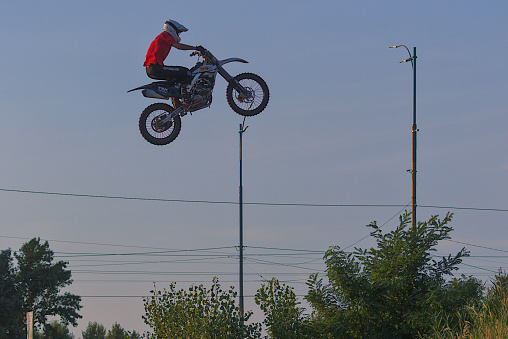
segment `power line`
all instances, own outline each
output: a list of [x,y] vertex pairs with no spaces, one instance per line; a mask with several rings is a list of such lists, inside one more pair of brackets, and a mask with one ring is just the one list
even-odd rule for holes
[[57,257],[64,257],[68,258],[75,257],[88,257],[119,256],[144,256],[142,255],[151,256],[165,256],[172,255],[172,253],[192,252],[196,252],[209,251],[223,249],[231,249],[235,246],[225,246],[223,247],[215,247],[196,249],[180,249],[159,251],[141,252],[119,253],[78,253],[56,252],[53,253],[66,254],[65,256],[54,256]]
[[[63,196],[77,197],[96,198],[108,199],[125,200],[150,201],[167,202],[193,203],[210,204],[218,204],[237,205],[240,203],[233,201],[224,201],[202,200],[169,199],[157,198],[134,197],[102,195],[82,194],[70,193],[52,192],[42,191],[24,190],[0,188],[0,191],[22,193],[46,195]],[[245,205],[283,206],[291,206],[314,207],[399,207],[404,205],[376,204],[326,204],[304,203],[279,203],[257,202],[244,202]]]
[[[388,220],[380,226],[379,225],[379,229],[383,227],[387,224],[397,216],[407,207],[412,203],[409,203],[406,205],[398,212]],[[346,247],[343,250],[347,249],[357,244],[365,239],[371,235],[371,233],[368,234],[357,241]]]
[[[77,270],[73,270],[72,273],[75,274],[86,274],[109,275],[172,275],[206,276],[210,276],[237,275],[237,272],[185,272],[179,271],[175,272],[167,271],[150,271],[130,270],[116,271],[88,270],[81,269]],[[301,272],[271,272],[263,274],[267,275],[271,275],[275,276],[282,275],[301,275]],[[247,275],[259,275],[256,273],[244,273]]]
[[[0,188],[0,191],[22,193],[60,196],[81,197],[120,200],[150,201],[165,202],[212,204],[238,205],[238,202],[234,201],[201,200],[170,199],[156,198],[134,197],[103,195],[81,194],[73,193],[51,192],[44,191],[24,190]],[[339,204],[297,203],[281,203],[259,202],[243,202],[244,205],[273,206],[302,207],[407,207],[407,205],[397,204]],[[490,208],[463,207],[451,206],[422,205],[418,205],[418,207],[423,208],[448,209],[453,210],[493,211],[500,212],[508,212],[508,209]]]
[[245,258],[249,261],[260,264],[268,265],[272,265],[289,267],[307,270],[317,271],[316,270],[311,268],[299,266],[299,265],[303,264],[307,264],[308,263],[290,264],[273,262],[259,259],[249,258]]
[[252,246],[245,246],[245,248],[264,249],[274,250],[283,251],[303,252],[310,253],[319,254],[323,254],[327,251],[318,250],[296,249],[278,248],[272,247]]
[[[135,255],[158,256],[188,256],[193,254],[176,254],[174,253],[209,251],[215,255],[231,255],[230,253],[224,252],[211,252],[213,251],[225,249],[235,249],[239,246],[229,246],[202,248],[190,249],[174,249],[155,247],[129,245],[87,242],[83,242],[64,240],[47,239],[39,238],[42,240],[52,242],[91,245],[133,248],[149,249],[158,251],[120,253],[77,252],[64,252],[54,251],[55,257],[66,258],[88,257],[119,256]],[[321,250],[295,249],[287,248],[268,247],[258,246],[243,246],[247,249],[253,249],[272,250],[282,252],[294,252],[292,253],[279,253],[275,254],[257,253],[252,253],[248,256],[295,256],[308,254],[309,255],[322,255],[327,251]],[[34,237],[22,237],[6,236],[0,235],[0,238],[30,240]]]
[[418,205],[418,207],[427,208],[443,209],[458,210],[464,210],[483,211],[489,211],[504,212],[508,212],[508,209],[487,208],[465,207],[449,206],[445,206],[425,205]]
[[[162,251],[137,252],[127,253],[78,253],[56,252],[55,253],[65,254],[57,257],[73,259],[81,257],[99,257],[122,256],[158,256],[183,258],[187,259],[180,259],[160,261],[139,261],[135,262],[129,261],[123,262],[107,261],[100,264],[92,265],[70,265],[74,273],[107,274],[108,272],[77,270],[74,268],[88,266],[114,266],[138,264],[175,263],[196,263],[196,264],[209,263],[213,259],[229,259],[237,256],[237,252],[213,252],[213,251],[236,248],[236,246],[225,246],[221,247],[217,247],[190,249],[166,249]],[[299,267],[296,265],[307,264],[323,258],[311,258],[315,255],[323,255],[325,251],[298,249],[256,246],[245,246],[254,250],[269,250],[283,253],[250,253],[245,257],[252,263],[277,266],[282,266],[305,269],[310,268]],[[255,259],[255,257],[267,257],[265,256],[292,258],[297,259],[307,258],[312,260],[303,263],[284,263]],[[155,272],[121,271],[119,272],[110,272],[112,274],[175,274],[182,274],[174,272]],[[471,246],[507,253],[508,251],[449,239],[443,239],[445,240]],[[484,267],[479,267],[462,263],[463,265],[495,273],[497,272]],[[100,244],[98,245],[141,248],[141,246],[131,246],[115,244]],[[57,240],[61,242],[77,243],[72,241]],[[498,257],[502,258],[508,256],[483,256],[486,257]],[[222,276],[223,272],[214,272]],[[220,262],[220,264],[230,264],[226,262]],[[99,243],[85,243],[96,245]],[[260,273],[255,274],[262,277]],[[236,274],[227,272],[226,274]],[[191,275],[193,273],[183,273]],[[83,259],[82,261],[91,261]]]
[[[195,263],[210,263],[210,259],[216,259],[220,258],[225,259],[236,257],[238,253],[216,252],[211,251],[236,248],[236,246],[224,246],[222,247],[216,247],[192,249],[166,249],[162,251],[139,252],[125,253],[78,253],[54,252],[64,255],[58,255],[54,257],[67,258],[72,260],[92,262],[92,260],[77,260],[74,258],[85,257],[131,256],[144,256],[185,257],[189,259],[157,261],[140,261],[134,262],[130,261],[124,262],[107,261],[97,265],[89,265],[91,266],[107,266],[122,265],[160,263],[176,263],[180,262]],[[252,246],[246,246],[246,248],[255,249],[269,250],[281,252],[292,252],[290,253],[251,253],[246,256],[251,262],[255,262],[266,265],[275,265],[293,267],[297,268],[295,263],[279,263],[260,260],[253,258],[267,256],[293,258],[309,258],[304,255],[323,255],[326,251],[299,249],[293,249],[272,247]],[[444,240],[461,244],[507,253],[508,251],[449,239],[442,239]],[[144,248],[153,248],[147,247],[112,244],[88,243],[83,243],[86,244],[123,247]],[[74,268],[88,265],[71,265],[74,273],[78,273]],[[77,243],[74,241],[52,240],[65,243]],[[190,254],[202,251],[208,251],[212,253],[195,254]],[[0,237],[11,238],[30,239],[28,238],[1,236]],[[502,258],[508,256],[483,256],[486,257],[498,257]],[[321,260],[322,258],[310,260],[313,261]],[[229,264],[226,262],[221,262],[221,264]],[[105,274],[101,272],[94,272],[100,274]],[[133,271],[128,274],[136,274]],[[493,272],[495,271],[487,270]]]
[[[83,296],[79,296],[82,298],[152,298],[155,296],[151,295],[147,295],[143,296],[137,295],[87,295]],[[243,297],[248,298],[253,298],[256,296],[254,295],[246,295]],[[307,296],[298,294],[295,296],[301,298]],[[238,298],[238,296],[235,297]]]
[[[87,242],[73,241],[65,240],[45,239],[41,238],[41,240],[52,242],[66,243],[77,244],[87,245],[104,246],[116,247],[135,248],[145,249],[160,250],[169,250],[166,248],[155,247],[143,246],[129,245],[115,244],[103,243]],[[12,239],[29,240],[33,238],[34,237],[26,237],[4,236],[0,236],[0,238]]]
[[487,271],[495,273],[498,273],[498,271],[492,270],[482,267],[474,266],[475,265],[466,264],[462,262],[460,265],[464,265],[465,266],[474,268]]
[[[194,283],[192,284],[201,283],[208,283],[211,281],[209,280],[159,280],[147,279],[143,280],[139,279],[73,279],[73,282],[86,283],[153,283],[183,283]],[[305,284],[307,278],[305,279],[297,279],[279,280],[279,282],[284,283],[294,283]],[[262,279],[252,280],[247,281],[253,283],[258,282],[268,282],[269,280],[261,276]],[[220,283],[237,283],[239,280],[220,280]],[[254,273],[259,275],[259,273],[255,272]]]
[[453,242],[461,244],[475,247],[492,250],[495,251],[503,252],[507,252],[508,254],[508,250],[503,250],[489,247],[472,244],[463,242],[450,239],[443,239],[446,241]]

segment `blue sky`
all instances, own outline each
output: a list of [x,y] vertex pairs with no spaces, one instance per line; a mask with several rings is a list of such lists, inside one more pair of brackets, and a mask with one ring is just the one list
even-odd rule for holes
[[[238,128],[243,119],[228,107],[225,97],[226,82],[218,78],[212,107],[183,118],[181,133],[174,143],[159,148],[144,141],[137,128],[139,113],[155,100],[125,91],[149,82],[142,65],[147,48],[167,19],[175,19],[189,28],[181,42],[208,47],[218,58],[241,57],[251,63],[226,65],[231,75],[250,71],[263,77],[270,87],[271,99],[265,112],[246,121],[249,128],[244,135],[244,198],[245,202],[318,204],[403,205],[411,202],[411,158],[412,74],[410,64],[398,64],[408,56],[405,50],[387,48],[391,45],[417,46],[418,114],[418,205],[503,209],[503,212],[419,207],[418,220],[454,211],[452,240],[468,243],[472,255],[502,255],[508,248],[505,235],[508,183],[507,114],[506,19],[508,5],[503,1],[316,1],[228,1],[171,3],[128,1],[25,1],[0,3],[0,119],[1,189],[218,202],[236,202],[238,195]],[[109,328],[115,320],[129,330],[146,331],[142,321],[143,307],[139,298],[105,297],[147,295],[156,280],[159,287],[176,280],[181,288],[198,281],[211,282],[214,272],[225,285],[236,285],[238,232],[238,210],[235,204],[146,201],[46,195],[0,191],[0,248],[18,249],[24,241],[36,236],[50,240],[50,246],[73,271],[74,282],[69,291],[83,295],[83,318],[73,331],[79,335],[89,321],[100,321]],[[309,273],[324,270],[319,254],[311,253],[291,259],[298,252],[279,249],[323,251],[332,245],[348,246],[369,234],[365,225],[375,220],[387,230],[395,228],[400,207],[310,207],[247,205],[244,210],[244,240],[251,261],[246,262],[246,295],[253,295],[263,279],[276,276],[292,285],[300,296],[306,293],[304,282]],[[138,257],[122,262],[108,256],[99,259],[71,257],[69,253],[130,253],[157,249],[180,250],[207,249],[205,257]],[[498,269],[508,267],[506,258],[472,258],[460,270],[486,280]],[[196,61],[186,52],[174,50],[165,63],[191,67]],[[457,252],[464,244],[444,241],[438,253]],[[247,307],[256,311],[252,298],[247,298]],[[193,262],[150,263],[183,259]],[[372,246],[367,238],[356,245]],[[145,271],[129,275],[118,271]]]

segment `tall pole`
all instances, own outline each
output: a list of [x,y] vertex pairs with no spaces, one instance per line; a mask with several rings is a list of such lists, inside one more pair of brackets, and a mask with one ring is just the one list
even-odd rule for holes
[[244,318],[244,302],[243,279],[243,248],[244,250],[243,241],[243,194],[242,161],[242,137],[248,126],[244,128],[245,117],[243,123],[239,125],[239,306],[240,310],[242,338],[243,338]]
[[398,45],[396,46],[390,46],[390,48],[395,48],[404,47],[409,54],[409,58],[405,60],[401,61],[401,63],[409,62],[410,60],[412,66],[413,72],[413,112],[412,135],[412,168],[411,172],[412,176],[412,227],[415,228],[417,223],[416,212],[417,205],[416,194],[416,186],[417,164],[417,134],[418,130],[416,120],[416,58],[417,60],[416,51],[416,47],[413,47],[413,52],[412,56],[408,47],[404,45]]
[[414,229],[417,223],[416,210],[417,205],[416,194],[416,186],[417,164],[417,132],[418,132],[416,120],[416,58],[417,60],[416,51],[416,47],[413,47],[412,65],[413,71],[413,113],[412,136],[412,225]]

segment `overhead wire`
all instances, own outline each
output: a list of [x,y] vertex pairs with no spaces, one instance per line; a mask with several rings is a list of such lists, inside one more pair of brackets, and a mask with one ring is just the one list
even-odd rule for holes
[[[406,208],[410,205],[411,205],[411,201],[410,203],[406,204],[402,209],[380,226],[378,227],[381,228],[383,227],[396,217]],[[363,237],[357,241],[346,247],[343,250],[347,249],[357,244],[367,238],[371,235],[371,232],[369,232],[369,234]]]
[[[159,250],[170,250],[167,248],[157,247],[143,246],[133,245],[115,244],[103,243],[91,242],[73,241],[65,240],[49,239],[45,239],[41,238],[41,240],[42,240],[50,242],[67,243],[74,244],[91,245],[100,246],[117,247],[134,248],[146,249]],[[12,239],[29,240],[33,238],[34,237],[24,237],[8,236],[0,235],[0,238]],[[235,246],[231,246],[229,247],[233,247]]]
[[[146,256],[178,256],[174,253],[204,251],[216,251],[237,248],[237,246],[214,247],[199,249],[172,250],[164,248],[144,246],[99,243],[61,240],[49,240],[47,241],[77,244],[129,248],[148,249],[153,251],[126,253],[81,253],[55,252],[55,257],[73,259],[83,257]],[[46,195],[94,198],[124,200],[186,203],[238,205],[238,202],[230,201],[196,200],[170,199],[82,194],[38,191],[0,188],[0,191]],[[247,260],[255,264],[282,266],[307,270],[313,269],[299,266],[308,264],[322,259],[322,257],[299,263],[283,263],[255,258],[262,256],[296,257],[296,255],[307,254],[312,255],[316,254],[324,255],[325,251],[321,251],[298,249],[290,249],[250,246],[244,246],[248,248],[260,250],[292,251],[292,253],[267,253],[263,254],[255,253],[246,256]],[[91,264],[75,265],[70,267],[91,267],[148,264],[181,263],[204,263],[214,259],[228,259],[237,257],[237,253],[229,254],[208,254],[201,256],[197,255],[193,258],[157,261],[115,262],[106,262],[95,265]],[[380,226],[380,228],[386,225],[410,205],[384,204],[328,204],[306,203],[280,203],[258,202],[244,202],[244,205],[302,207],[403,207],[400,211]],[[234,275],[238,273],[224,272],[167,272],[145,271],[106,271],[73,269],[73,273],[82,274],[96,274],[101,275],[108,274],[175,275]],[[426,208],[499,212],[508,212],[508,209],[447,206],[425,205],[419,205],[420,208]],[[254,273],[248,275],[256,275],[267,281],[263,275],[280,275],[285,276],[303,274],[288,272],[258,273],[249,267]],[[444,240],[485,249],[507,253],[508,251],[449,239]],[[498,273],[496,271],[483,267],[463,263],[460,265],[492,273]],[[353,246],[370,236],[369,234],[350,245],[344,248],[344,250]],[[0,236],[0,238],[29,239],[20,237]],[[100,296],[86,296],[90,297],[102,297]]]
[[[158,198],[134,197],[121,196],[103,195],[68,193],[43,191],[27,190],[0,188],[0,191],[7,192],[22,193],[44,195],[78,197],[95,198],[121,200],[153,201],[158,202],[198,203],[205,204],[218,204],[237,205],[240,203],[236,201],[201,200],[172,199]],[[408,206],[397,204],[339,204],[299,203],[281,203],[259,202],[243,202],[244,205],[277,206],[315,207],[404,207],[404,208]],[[421,205],[417,205],[421,208],[433,208],[440,209],[463,210],[486,211],[508,212],[508,209],[492,208],[463,207],[453,206]]]
[[[183,257],[187,257],[188,259],[154,261],[122,262],[106,262],[95,265],[90,264],[86,266],[115,266],[137,264],[189,262],[204,263],[216,258],[225,259],[236,258],[238,254],[230,252],[219,252],[219,254],[215,252],[203,254],[177,254],[180,253],[188,253],[204,251],[213,251],[236,248],[236,246],[224,246],[220,247],[215,247],[191,249],[166,249],[162,251],[135,252],[127,253],[84,253],[54,252],[61,254],[57,257],[72,259],[83,257],[131,256],[148,256]],[[308,258],[301,254],[310,255],[323,255],[325,251],[310,250],[255,246],[246,246],[246,248],[268,250],[280,252],[292,252],[290,253],[251,253],[246,255],[251,262],[266,265],[293,266],[297,266],[296,264],[275,262],[266,260],[257,259],[253,257],[265,256],[295,258]],[[508,251],[479,245],[446,239],[446,240],[462,244],[506,253]],[[322,259],[321,257],[312,259],[304,264]],[[73,265],[69,268],[82,267],[86,265]],[[482,256],[485,257],[508,257],[508,256]],[[71,241],[57,240],[61,242],[75,243]],[[126,245],[110,244],[114,246],[128,246]],[[491,272],[496,271],[485,269]],[[88,243],[92,245],[97,243]],[[84,258],[80,260],[86,261]],[[470,266],[475,268],[478,266]]]
[[475,247],[491,250],[496,251],[508,253],[508,250],[503,250],[490,247],[483,246],[479,245],[472,244],[450,239],[444,239],[447,241],[462,244]]

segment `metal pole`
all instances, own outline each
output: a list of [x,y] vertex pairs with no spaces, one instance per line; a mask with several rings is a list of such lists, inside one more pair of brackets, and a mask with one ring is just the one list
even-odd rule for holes
[[395,48],[404,47],[407,51],[409,55],[408,59],[401,61],[403,63],[410,61],[412,66],[413,72],[413,112],[412,135],[412,168],[411,172],[412,176],[412,228],[415,228],[417,224],[416,213],[417,204],[416,195],[416,186],[417,164],[417,134],[418,130],[416,120],[416,58],[417,60],[416,51],[416,47],[413,47],[413,56],[408,47],[404,45],[398,45],[396,46],[390,46],[390,48]]
[[243,279],[243,248],[244,250],[243,241],[243,194],[242,161],[242,137],[248,126],[244,128],[245,119],[244,117],[244,122],[239,125],[239,307],[240,309],[242,338],[243,338],[244,318],[244,302]]
[[417,60],[416,51],[416,47],[413,47],[412,65],[413,71],[413,113],[412,136],[412,228],[416,227],[417,223],[416,210],[417,206],[416,193],[416,186],[417,164],[417,132],[418,132],[416,120],[416,58]]

